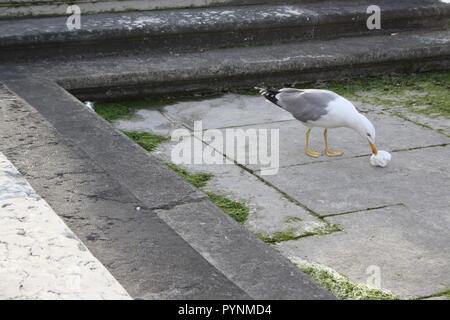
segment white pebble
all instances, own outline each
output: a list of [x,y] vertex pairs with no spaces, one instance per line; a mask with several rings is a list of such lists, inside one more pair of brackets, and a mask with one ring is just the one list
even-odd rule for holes
[[384,167],[389,163],[391,159],[391,155],[389,152],[381,150],[379,150],[377,154],[372,154],[371,158],[370,156],[370,161],[371,165],[375,166]]

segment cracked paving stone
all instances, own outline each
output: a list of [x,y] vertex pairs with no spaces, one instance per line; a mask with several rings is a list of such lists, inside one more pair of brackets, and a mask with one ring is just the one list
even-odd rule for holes
[[393,158],[389,165],[384,168],[373,167],[369,163],[369,159],[363,157],[338,161],[308,164],[284,168],[280,168],[279,174],[271,176],[263,176],[266,180],[312,210],[322,215],[334,214],[401,203],[419,206],[435,207],[449,202],[448,193],[448,187],[450,179],[450,169],[448,160],[450,156],[450,146],[396,152],[392,154]]
[[[206,192],[211,192],[226,196],[233,200],[244,203],[250,208],[250,214],[244,225],[250,230],[255,233],[270,236],[277,232],[290,232],[295,236],[299,236],[307,232],[312,232],[318,229],[326,228],[327,224],[311,214],[301,207],[293,203],[287,199],[281,194],[245,170],[233,164],[210,165],[206,164],[184,164],[180,166],[193,173],[210,173],[214,175],[204,188],[201,188]],[[155,151],[158,156],[165,161],[170,162],[170,158],[172,147],[176,144],[168,142],[160,145]],[[204,145],[205,152],[214,152],[211,147]],[[190,140],[184,139],[181,143],[187,144]]]
[[232,126],[238,126],[287,120],[293,119],[289,113],[280,111],[278,107],[269,104],[264,98],[257,96],[249,96],[234,94],[227,94],[222,97],[213,99],[207,99],[199,101],[180,102],[163,108],[163,113],[176,120],[193,130],[194,128],[194,121],[202,121],[203,129],[222,128]]
[[[371,151],[368,143],[355,132],[347,128],[338,128],[329,130],[329,137],[330,147],[334,150],[345,152],[342,157],[332,157],[322,156],[318,158],[311,158],[305,154],[305,135],[307,128],[296,120],[283,122],[259,125],[246,126],[238,127],[245,132],[238,135],[242,136],[249,129],[258,130],[263,129],[267,129],[270,138],[270,130],[279,130],[279,144],[275,144],[279,151],[279,166],[283,167],[295,165],[322,162],[334,162],[357,156],[369,155]],[[379,149],[389,151],[425,147],[450,143],[450,138],[428,129],[416,125],[402,119],[379,114],[371,114],[367,116],[372,120],[377,131],[377,145]],[[244,163],[236,157],[232,158],[252,170],[258,170],[266,167],[259,164],[250,164],[249,160],[251,156],[258,157],[258,148],[249,148],[249,140],[247,138],[245,146],[236,148],[244,149],[248,156]],[[311,149],[322,153],[324,148],[323,130],[319,128],[313,128],[311,136]],[[268,143],[268,154],[271,154],[272,150],[270,143]],[[239,154],[236,150],[235,154]]]
[[170,136],[173,130],[181,127],[181,125],[176,125],[166,117],[158,110],[153,110],[142,109],[135,111],[133,119],[123,120],[117,120],[113,121],[114,127],[120,130],[129,131],[139,131],[150,132],[154,134],[165,136]]
[[447,289],[450,284],[450,252],[447,247],[450,242],[450,236],[448,232],[450,228],[450,203],[447,207],[437,208],[418,209],[413,206],[397,206],[375,210],[354,213],[327,218],[328,221],[342,225],[345,231],[322,236],[315,236],[277,244],[277,248],[285,255],[289,257],[298,257],[305,260],[325,265],[348,277],[353,281],[365,284],[370,275],[367,270],[372,265],[380,269],[381,289],[386,289],[403,298],[424,297]]

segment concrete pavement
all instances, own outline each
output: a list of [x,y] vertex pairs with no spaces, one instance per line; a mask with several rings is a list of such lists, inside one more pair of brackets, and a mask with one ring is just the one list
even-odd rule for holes
[[[132,298],[153,299],[334,299],[333,295],[327,292],[280,254],[266,245],[212,204],[206,195],[188,183],[156,158],[137,145],[53,82],[40,79],[24,79],[7,82],[1,89],[1,135],[2,141],[1,150],[34,188],[125,289]],[[216,225],[200,224],[188,214],[180,216],[188,219],[184,225],[190,225],[189,231],[197,235],[194,240],[176,229],[163,214],[180,211],[216,217]],[[213,229],[220,225],[221,234]]]
[[[370,106],[355,102],[373,122],[377,130],[377,144],[379,148],[391,152],[394,160],[385,168],[372,167],[369,163],[369,146],[355,133],[348,129],[334,129],[330,131],[332,148],[346,152],[343,157],[331,157],[309,158],[304,153],[304,135],[306,128],[284,111],[258,97],[232,95],[201,101],[175,103],[151,112],[156,117],[146,117],[144,111],[137,111],[135,119],[114,121],[116,128],[128,130],[138,129],[159,134],[169,133],[180,126],[192,131],[195,121],[203,120],[203,129],[217,129],[224,134],[227,129],[278,129],[280,133],[279,153],[281,166],[275,175],[261,175],[260,166],[244,162],[219,165],[197,164],[181,165],[191,172],[207,172],[215,175],[203,189],[227,196],[248,206],[251,212],[244,226],[256,234],[270,238],[282,233],[289,235],[290,239],[281,239],[273,245],[294,262],[300,259],[329,267],[353,281],[364,284],[370,276],[367,270],[376,267],[379,272],[381,288],[404,298],[427,297],[450,286],[448,252],[450,221],[449,175],[450,139],[442,130],[434,130],[404,119],[415,115],[411,112],[397,117],[398,109],[384,106]],[[183,236],[194,242],[198,236],[187,228],[189,219],[182,213],[162,210],[157,213]],[[171,151],[177,143],[169,142],[159,146],[153,153],[165,161],[171,161]],[[322,132],[317,128],[314,132],[313,147],[319,150],[323,149]],[[440,125],[439,129],[446,126],[447,118],[429,118]],[[327,225],[339,225],[342,229],[325,233]],[[203,140],[205,152],[213,147],[211,141]],[[248,150],[248,143],[242,150]]]

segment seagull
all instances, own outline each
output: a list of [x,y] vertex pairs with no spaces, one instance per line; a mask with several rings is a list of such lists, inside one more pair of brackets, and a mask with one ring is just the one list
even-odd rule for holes
[[341,156],[344,152],[334,151],[329,148],[328,137],[328,129],[334,128],[345,127],[350,128],[354,130],[367,140],[372,150],[372,154],[376,156],[378,152],[375,142],[376,135],[374,126],[365,116],[358,112],[354,105],[348,100],[334,92],[328,90],[284,88],[279,90],[274,90],[256,87],[265,98],[276,105],[292,114],[294,118],[300,121],[308,128],[306,132],[306,138],[305,153],[309,156],[314,157],[318,157],[323,154],[310,150],[309,141],[311,129],[315,127],[319,127],[324,128],[325,152],[326,156]]

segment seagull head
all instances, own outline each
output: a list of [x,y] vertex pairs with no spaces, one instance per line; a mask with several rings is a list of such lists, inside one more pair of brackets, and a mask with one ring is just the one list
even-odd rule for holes
[[351,123],[351,128],[358,132],[365,140],[366,138],[372,150],[372,154],[376,155],[378,152],[376,145],[375,146],[376,133],[375,129],[372,123],[363,115],[359,113],[355,120]]

